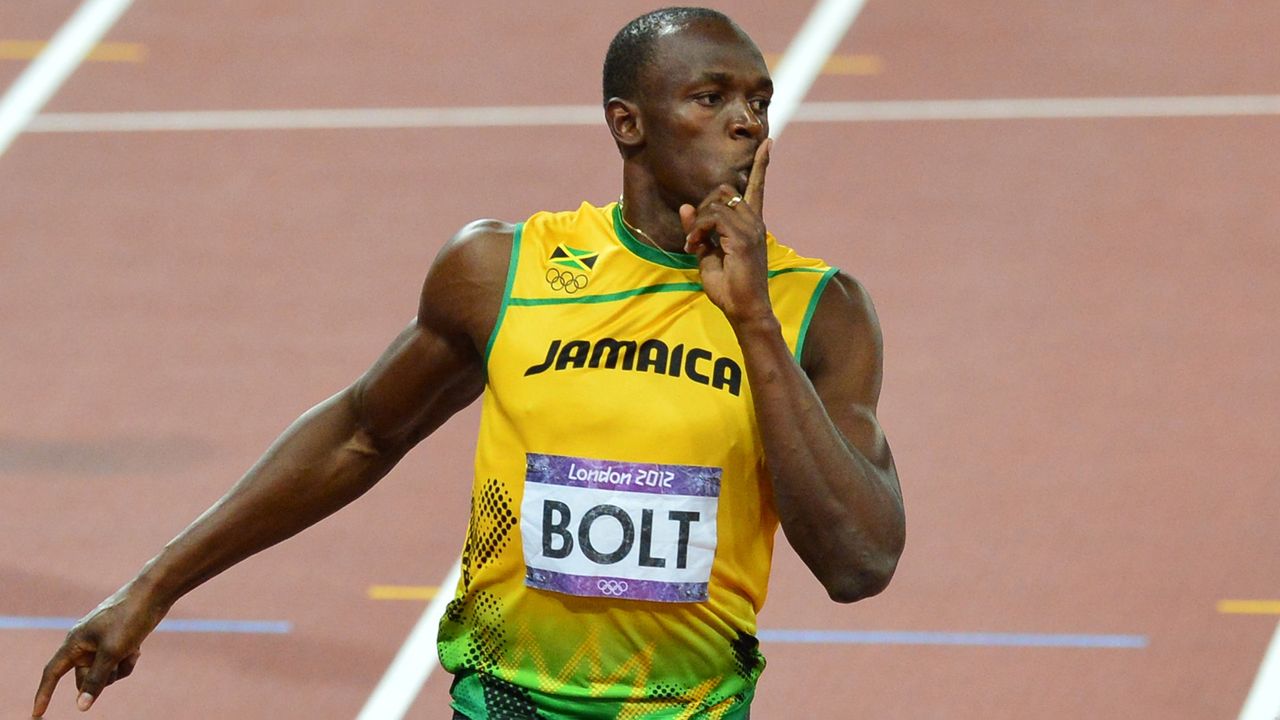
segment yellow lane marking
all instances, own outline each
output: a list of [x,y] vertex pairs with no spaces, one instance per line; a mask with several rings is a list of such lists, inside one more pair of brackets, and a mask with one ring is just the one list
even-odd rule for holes
[[[864,54],[848,54],[844,55],[834,54],[829,57],[822,70],[822,75],[868,76],[881,74],[884,69],[884,61],[880,56]],[[782,57],[777,54],[765,54],[765,59],[770,68],[774,69]]]
[[[139,43],[108,42],[99,44],[93,47],[85,58],[89,61],[108,62],[142,63],[145,59],[146,47]],[[48,43],[44,41],[26,40],[0,39],[0,60],[31,60],[38,56]]]
[[430,600],[439,592],[439,588],[435,586],[410,586],[376,585],[370,587],[368,591],[368,598],[376,600]]
[[1247,614],[1280,615],[1280,601],[1270,600],[1222,600],[1217,603],[1218,612],[1228,614]]
[[882,74],[884,64],[882,59],[875,55],[833,55],[825,65],[823,73],[830,75],[845,75],[866,76]]

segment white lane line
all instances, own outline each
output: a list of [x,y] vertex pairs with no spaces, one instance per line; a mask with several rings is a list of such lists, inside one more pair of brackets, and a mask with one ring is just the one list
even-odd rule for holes
[[775,89],[769,111],[771,135],[776,138],[785,128],[832,54],[845,36],[864,5],[866,0],[820,0],[792,41],[772,75]]
[[440,586],[440,590],[430,602],[357,717],[357,720],[397,720],[404,717],[439,661],[436,647],[438,627],[448,603],[453,599],[460,576],[460,560],[456,560]]
[[14,140],[55,93],[129,6],[133,0],[86,0],[54,36],[39,55],[18,78],[0,101],[0,157],[5,153]]
[[[384,129],[576,126],[596,126],[602,124],[602,109],[592,105],[558,105],[433,108],[373,108],[276,110],[70,113],[47,113],[36,116],[25,129],[30,133],[152,132],[335,129]],[[1227,96],[1052,98],[838,102],[810,102],[799,105],[792,116],[777,115],[771,120],[776,137],[780,119],[808,123],[1007,120],[1113,118],[1170,118],[1280,115],[1280,95]]]
[[889,121],[1059,119],[1086,118],[1138,118],[1270,115],[1280,114],[1280,95],[1247,95],[1243,96],[1202,96],[974,99],[968,100],[924,100],[810,103],[801,107],[795,120],[811,122],[864,122]]
[[[438,626],[448,602],[451,601],[460,576],[460,562],[455,562],[448,575],[439,585],[441,592],[433,599],[393,661],[356,720],[401,720],[413,703],[439,662],[436,645]],[[810,84],[805,84],[800,98],[776,111],[771,105],[771,134],[776,137],[794,112]],[[835,37],[820,56],[807,49],[804,62],[815,64],[814,76],[820,70],[841,38]],[[829,6],[844,3],[861,7],[862,1],[836,0],[820,0],[805,27],[813,26],[813,17],[822,12],[831,13]],[[800,62],[790,57],[800,43],[793,42],[779,66],[801,66]],[[601,122],[603,117],[601,108],[592,108],[593,122]],[[856,8],[844,26],[846,30],[856,12]]]
[[1238,720],[1280,720],[1280,623],[1277,626],[1252,687]]
[[434,108],[369,108],[335,109],[71,113],[52,113],[38,116],[28,128],[28,132],[105,132],[341,129],[516,127],[578,125],[604,125],[604,115],[601,106],[566,105],[562,106],[510,106]]

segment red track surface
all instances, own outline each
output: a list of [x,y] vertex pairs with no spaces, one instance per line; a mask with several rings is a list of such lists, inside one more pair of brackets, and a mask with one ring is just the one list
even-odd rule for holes
[[[1219,598],[1280,598],[1279,508],[1280,298],[1280,118],[791,124],[778,146],[770,173],[768,220],[780,238],[857,274],[876,297],[888,345],[882,417],[895,447],[909,510],[909,543],[896,581],[883,596],[851,607],[833,605],[787,551],[780,552],[764,628],[1139,634],[1151,640],[1141,651],[772,644],[754,716],[768,718],[1232,718],[1239,711],[1277,618],[1218,615]],[[421,278],[440,244],[472,217],[523,218],[535,210],[606,201],[619,191],[616,156],[603,128],[23,134],[0,163],[0,615],[82,615],[226,488],[293,417],[354,378],[412,315]],[[649,5],[561,2],[513,12],[507,3],[162,3],[138,0],[107,38],[147,45],[145,64],[85,63],[46,109],[54,112],[595,103],[598,63],[611,31]],[[475,417],[470,411],[428,441],[369,496],[317,528],[211,582],[177,606],[175,617],[291,620],[289,636],[158,635],[148,643],[136,677],[111,689],[92,713],[99,718],[353,718],[421,611],[421,603],[367,600],[370,584],[436,584],[461,548]],[[882,75],[821,78],[809,97],[824,100],[1280,93],[1280,10],[1263,2],[1213,9],[1188,1],[1150,18],[1150,3],[870,2],[839,52],[881,55]],[[23,713],[59,632],[0,630],[0,714]],[[768,52],[782,52],[807,12],[806,4],[723,3]],[[0,36],[47,37],[72,10],[72,3],[36,3],[34,8],[0,7]],[[448,677],[435,674],[411,716],[444,718]],[[49,717],[71,717],[71,681],[64,682]],[[11,82],[21,64],[0,61],[0,81]]]
[[[8,3],[0,4],[0,41],[36,41],[48,39],[75,9],[75,3],[70,0],[50,1],[33,3]],[[0,59],[0,88],[7,89],[26,66],[24,62]]]

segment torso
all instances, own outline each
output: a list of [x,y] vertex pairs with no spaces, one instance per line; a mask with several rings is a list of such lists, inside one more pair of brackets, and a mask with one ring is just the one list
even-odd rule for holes
[[[487,381],[462,579],[441,628],[441,660],[460,677],[454,701],[476,713],[491,701],[536,707],[543,717],[738,717],[748,704],[763,663],[755,639],[755,616],[764,600],[776,524],[742,353],[724,316],[700,290],[696,265],[691,256],[663,253],[629,235],[613,205],[600,208],[584,205],[576,212],[537,214],[515,230],[507,284],[484,353]],[[789,346],[798,353],[819,294],[834,271],[819,261],[800,257],[769,239],[770,294]]]

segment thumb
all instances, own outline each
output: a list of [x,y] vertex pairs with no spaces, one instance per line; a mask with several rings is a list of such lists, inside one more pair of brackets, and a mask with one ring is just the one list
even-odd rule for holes
[[697,212],[694,206],[687,204],[682,204],[679,209],[679,214],[682,226],[686,235],[692,232]]
[[80,688],[81,692],[77,700],[77,705],[80,711],[88,711],[107,684],[116,664],[115,658],[110,654],[99,649],[89,670],[85,676]]

